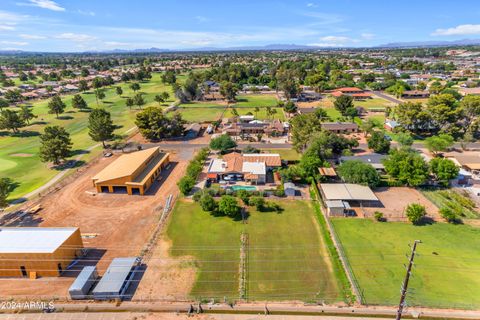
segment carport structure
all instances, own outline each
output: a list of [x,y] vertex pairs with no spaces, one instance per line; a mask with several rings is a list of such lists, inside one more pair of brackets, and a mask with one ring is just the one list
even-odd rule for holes
[[169,162],[169,154],[160,152],[159,146],[148,149],[121,156],[93,177],[93,183],[98,192],[111,192],[124,191],[130,195],[135,194],[143,195],[153,183],[160,174],[162,170]]
[[[356,184],[334,183],[324,183],[319,185],[319,189],[325,206],[328,210],[329,215],[344,215],[338,208],[350,209],[350,206],[355,207],[357,203],[362,207],[374,206],[375,207],[380,205],[379,199],[377,197],[369,187]],[[333,210],[334,207],[337,210]]]

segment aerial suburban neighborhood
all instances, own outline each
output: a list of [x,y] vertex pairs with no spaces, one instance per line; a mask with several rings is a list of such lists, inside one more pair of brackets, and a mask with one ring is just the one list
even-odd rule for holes
[[0,319],[258,319],[322,318],[327,319],[480,319],[480,46],[479,3],[462,0],[463,13],[453,12],[432,1],[405,2],[397,12],[379,1],[300,2],[267,0],[261,3],[197,2],[188,0],[163,4],[147,0],[136,3],[45,0],[6,1],[0,5]]

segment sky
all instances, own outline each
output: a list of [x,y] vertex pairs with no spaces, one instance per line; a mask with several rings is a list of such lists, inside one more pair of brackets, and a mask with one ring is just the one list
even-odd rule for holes
[[275,0],[135,0],[0,0],[0,50],[14,50],[56,52],[72,52],[98,50],[156,48],[177,50],[210,47],[218,48],[275,44],[315,45],[325,47],[366,47],[395,42],[460,40],[458,39],[480,39],[480,0],[405,0],[398,2],[382,0]]

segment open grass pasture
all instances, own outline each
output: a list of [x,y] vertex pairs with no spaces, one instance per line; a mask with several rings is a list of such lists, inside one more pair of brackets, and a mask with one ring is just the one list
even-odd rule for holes
[[344,248],[346,255],[368,304],[394,305],[398,303],[401,285],[406,271],[403,265],[409,263],[406,254],[410,252],[409,244],[418,239],[422,241],[418,246],[418,255],[415,259],[415,265],[409,288],[410,292],[406,300],[409,306],[419,305],[433,307],[477,309],[480,307],[480,253],[478,249],[480,245],[480,229],[464,225],[454,225],[443,223],[436,223],[432,225],[414,226],[406,223],[390,222],[382,223],[369,220],[336,218],[332,221]]
[[[224,101],[194,101],[196,102],[180,104],[178,110],[184,119],[190,122],[212,122],[218,120],[222,114],[225,109],[225,111],[224,117],[232,117],[233,115],[230,108],[224,109],[228,106]],[[252,95],[238,95],[235,103],[229,105],[231,107],[235,107],[239,115],[246,115],[247,113],[251,113],[255,115],[255,107],[259,107],[260,111],[256,113],[257,119],[262,120],[269,119],[266,113],[266,106],[275,107],[277,103],[277,100],[274,95],[250,94]],[[281,108],[274,108],[278,112],[272,117],[276,119],[285,120],[285,116]]]
[[[48,100],[35,101],[31,103],[33,112],[37,117],[29,126],[22,128],[20,134],[13,135],[6,131],[0,131],[0,176],[12,179],[16,187],[10,195],[10,199],[18,198],[44,184],[60,171],[50,168],[39,160],[38,152],[40,144],[39,137],[46,125],[59,125],[63,127],[70,133],[73,144],[74,156],[97,144],[88,136],[88,112],[76,110],[71,106],[72,95],[66,95],[61,97],[67,106],[65,112],[57,119],[54,115],[48,114]],[[139,111],[134,108],[130,110],[125,104],[125,97],[134,95],[128,84],[117,84],[122,87],[124,92],[122,98],[116,94],[114,87],[105,89],[106,97],[99,105],[111,113],[114,124],[119,126],[115,133],[121,135],[134,126],[135,114]],[[159,74],[154,74],[150,81],[141,84],[141,89],[147,102],[145,106],[158,105],[153,99],[155,95],[163,91],[169,91],[173,102],[173,93],[170,88],[161,83]],[[95,96],[92,92],[81,93],[91,109],[97,107]],[[100,152],[99,148],[90,152]]]
[[384,99],[375,97],[375,98],[368,99],[361,101],[354,101],[355,108],[356,107],[362,107],[366,110],[373,109],[386,109],[384,108],[391,106],[389,107],[395,106],[395,104]]
[[278,204],[285,210],[281,213],[271,212],[259,212],[249,207],[250,215],[246,224],[227,217],[215,217],[208,213],[202,211],[199,205],[185,200],[179,200],[175,206],[167,233],[172,242],[171,252],[173,256],[191,256],[197,271],[197,277],[191,293],[191,297],[204,298],[220,298],[237,299],[239,295],[239,268],[241,243],[240,238],[243,231],[249,235],[247,271],[247,297],[252,300],[323,300],[331,302],[341,300],[337,282],[333,276],[331,263],[324,245],[311,203],[304,201],[279,201]]

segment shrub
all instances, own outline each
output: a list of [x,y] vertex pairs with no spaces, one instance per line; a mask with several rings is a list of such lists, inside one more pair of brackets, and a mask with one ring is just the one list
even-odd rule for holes
[[406,209],[406,215],[408,219],[411,223],[415,225],[420,224],[423,220],[426,214],[426,210],[424,206],[423,206],[419,204],[413,203],[409,205],[408,205]]
[[454,209],[447,207],[445,207],[440,209],[440,214],[447,222],[452,223],[457,223],[459,220],[459,218],[457,214]]
[[374,213],[374,217],[376,221],[383,222],[387,220],[384,217],[383,213],[379,211],[375,211]]
[[207,193],[202,196],[200,200],[200,204],[202,208],[202,210],[209,212],[212,212],[216,210],[217,208],[217,204],[213,197],[209,194]]
[[256,196],[258,197],[251,197],[253,198],[249,199],[249,203],[251,206],[255,206],[257,211],[263,211],[265,207],[265,202],[264,198],[260,197]]
[[245,205],[249,205],[249,201],[250,193],[248,191],[244,190],[239,190],[236,192],[236,196],[240,198],[243,202]]
[[193,196],[193,200],[196,202],[200,201],[201,198],[203,194],[204,193],[200,190],[196,192],[195,193]]
[[183,195],[188,195],[191,191],[195,185],[195,179],[190,176],[184,176],[178,181],[177,185]]
[[240,207],[238,204],[237,200],[233,197],[228,195],[223,195],[225,196],[222,196],[218,204],[218,210],[225,215],[229,216],[230,217],[234,217],[238,215],[240,211]]

